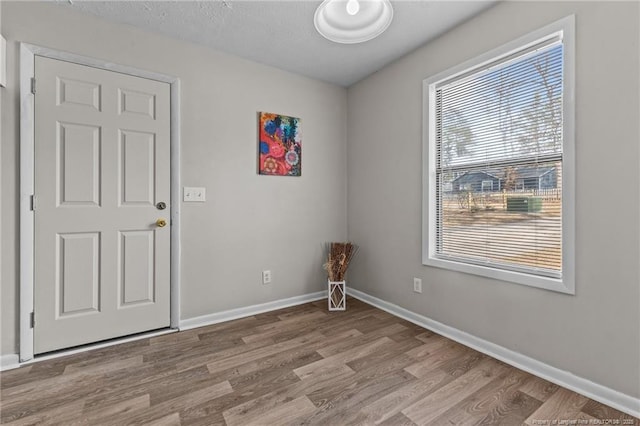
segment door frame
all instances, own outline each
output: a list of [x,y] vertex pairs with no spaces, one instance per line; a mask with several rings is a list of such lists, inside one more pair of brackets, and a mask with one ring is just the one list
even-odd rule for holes
[[170,85],[170,148],[171,204],[170,215],[171,219],[170,278],[170,327],[176,330],[179,326],[180,312],[180,208],[181,204],[180,159],[180,78],[117,64],[107,61],[27,43],[20,43],[20,279],[20,292],[19,327],[20,331],[19,352],[20,362],[26,362],[34,358],[34,330],[31,326],[31,314],[34,310],[34,250],[35,246],[34,215],[31,204],[34,191],[35,153],[34,149],[35,141],[34,96],[31,91],[31,81],[35,73],[35,56],[40,56],[167,83]]

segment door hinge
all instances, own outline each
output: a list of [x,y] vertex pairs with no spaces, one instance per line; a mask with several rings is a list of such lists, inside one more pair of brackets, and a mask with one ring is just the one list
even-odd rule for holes
[[36,207],[36,199],[35,195],[31,195],[30,198],[30,203],[31,203],[30,207],[31,211],[35,211]]
[[30,315],[30,328],[34,328],[35,326],[35,312],[31,312]]
[[32,77],[31,80],[31,93],[34,94],[36,93],[36,81],[35,77]]

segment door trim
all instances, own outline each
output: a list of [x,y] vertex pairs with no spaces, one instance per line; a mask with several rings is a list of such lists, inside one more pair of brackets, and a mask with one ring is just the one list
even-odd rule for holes
[[106,61],[26,43],[20,43],[20,279],[20,296],[19,325],[20,333],[19,350],[20,362],[30,361],[34,356],[34,335],[30,315],[34,308],[34,213],[31,209],[31,197],[34,193],[34,174],[35,168],[34,141],[34,97],[31,91],[31,81],[35,72],[35,56],[40,56],[158,81],[168,83],[170,87],[170,128],[171,222],[171,238],[170,315],[170,327],[175,329],[179,328],[180,312],[180,208],[181,204],[180,159],[180,79],[176,77],[116,64]]

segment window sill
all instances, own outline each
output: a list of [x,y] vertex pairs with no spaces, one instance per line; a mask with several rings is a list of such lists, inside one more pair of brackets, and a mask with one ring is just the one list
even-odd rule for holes
[[573,281],[565,277],[560,279],[540,276],[512,271],[496,269],[491,267],[487,267],[427,256],[423,260],[424,266],[431,266],[449,270],[459,272],[485,277],[517,284],[544,289],[567,294],[575,295],[575,287]]

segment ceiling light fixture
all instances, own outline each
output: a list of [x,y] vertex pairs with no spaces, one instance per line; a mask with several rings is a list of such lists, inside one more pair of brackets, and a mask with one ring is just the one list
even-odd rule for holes
[[393,9],[389,0],[324,0],[317,9],[314,16],[314,23],[317,30],[321,35],[330,40],[339,43],[351,44],[364,42],[372,39],[383,33],[389,26],[393,18]]

